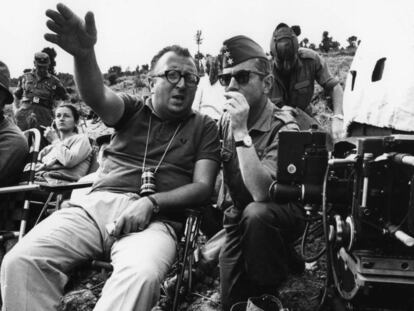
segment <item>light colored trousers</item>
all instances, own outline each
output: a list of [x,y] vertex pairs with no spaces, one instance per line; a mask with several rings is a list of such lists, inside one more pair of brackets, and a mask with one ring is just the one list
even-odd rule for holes
[[[67,274],[76,266],[97,257],[101,257],[104,252],[110,252],[111,260],[114,270],[103,289],[102,295],[96,305],[94,310],[101,311],[133,311],[150,310],[159,301],[160,284],[174,261],[176,254],[176,241],[171,229],[161,222],[153,222],[143,231],[126,235],[115,241],[101,231],[105,224],[114,221],[123,207],[114,212],[108,213],[98,221],[106,222],[99,224],[82,208],[74,207],[63,209],[54,213],[34,228],[5,256],[1,268],[1,289],[3,305],[2,311],[46,311],[57,310],[68,278]],[[111,194],[111,199],[105,200],[106,193],[102,192],[99,196],[99,203],[124,203],[132,198],[119,194]]]

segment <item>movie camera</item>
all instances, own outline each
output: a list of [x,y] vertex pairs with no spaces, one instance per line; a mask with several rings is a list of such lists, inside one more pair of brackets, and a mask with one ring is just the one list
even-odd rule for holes
[[323,230],[325,238],[328,266],[327,274],[332,286],[348,306],[378,310],[412,310],[414,297],[414,136],[398,135],[379,137],[361,137],[337,143],[332,154],[326,148],[326,133],[313,130],[300,132],[287,131],[279,133],[279,150],[277,168],[277,180],[270,186],[270,196],[274,202],[302,201],[308,215],[317,214],[321,216]]

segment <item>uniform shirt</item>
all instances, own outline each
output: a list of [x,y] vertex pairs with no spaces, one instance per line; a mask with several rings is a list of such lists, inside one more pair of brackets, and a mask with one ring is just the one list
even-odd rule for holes
[[58,78],[48,73],[45,77],[42,78],[38,77],[34,70],[24,74],[20,80],[14,95],[23,102],[28,102],[37,104],[51,109],[53,108],[54,100],[64,100],[68,98],[66,90]]
[[[125,104],[125,111],[119,122],[115,126],[115,130],[110,143],[104,150],[102,162],[97,179],[93,186],[93,191],[103,191],[139,193],[141,185],[141,175],[150,117],[151,115],[151,124],[145,168],[155,168],[158,164],[179,123],[176,121],[162,120],[153,113],[149,100],[145,105],[140,98],[124,94],[122,98]],[[193,111],[182,123],[170,147],[155,176],[156,192],[168,191],[193,182],[193,175],[195,164],[198,160],[207,159],[219,162],[219,145],[217,125],[211,118]]]
[[273,73],[275,80],[271,93],[270,100],[280,107],[286,105],[293,107],[298,107],[304,110],[310,104],[314,91],[314,84],[315,80],[326,90],[331,89],[338,84],[339,81],[331,75],[326,63],[315,51],[304,48],[299,48],[297,64],[293,69],[289,76],[289,84],[287,89],[281,79],[274,66]]
[[[276,107],[269,99],[260,117],[249,130],[249,134],[252,138],[253,144],[262,165],[269,173],[276,180],[277,157],[278,145],[278,131],[291,130],[298,131],[299,127],[296,123],[293,109],[288,107],[280,108]],[[218,204],[221,208],[225,208],[233,204],[237,209],[242,209],[248,204],[254,200],[244,184],[239,166],[237,154],[228,114],[224,114],[220,120],[219,125],[219,131],[222,142],[221,156],[223,163],[223,171],[224,183],[223,187],[224,194],[221,200]],[[230,195],[231,201],[227,194],[227,190]]]

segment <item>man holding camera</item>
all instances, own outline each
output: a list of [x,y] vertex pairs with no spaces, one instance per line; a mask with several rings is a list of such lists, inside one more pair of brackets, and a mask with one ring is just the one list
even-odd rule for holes
[[15,115],[17,124],[22,130],[42,126],[50,126],[53,116],[52,112],[55,107],[55,100],[64,100],[68,98],[66,90],[58,78],[52,75],[48,71],[50,60],[48,54],[41,52],[36,52],[34,59],[35,69],[24,74],[20,80],[14,94],[16,98],[16,111]]
[[[228,189],[231,200],[227,202],[219,202],[220,206],[230,206],[225,210],[224,223],[226,238],[220,256],[221,292],[223,309],[228,311],[234,303],[245,300],[249,297],[264,294],[277,294],[277,287],[287,277],[288,267],[303,271],[304,265],[303,261],[292,261],[296,257],[291,243],[303,229],[302,209],[294,204],[276,204],[270,201],[268,191],[271,184],[276,178],[276,161],[278,145],[278,132],[285,130],[300,130],[289,107],[279,109],[268,99],[273,83],[270,65],[262,48],[250,38],[243,36],[236,36],[225,41],[222,49],[223,63],[223,71],[219,78],[220,83],[226,88],[226,110],[219,123],[219,132],[223,142],[221,154],[223,163],[224,186]],[[297,263],[296,268],[290,263]]]
[[194,60],[186,49],[176,46],[167,47],[155,55],[151,63],[150,82],[152,97],[145,103],[133,96],[125,95],[119,96],[104,85],[102,76],[96,61],[94,46],[97,40],[97,33],[93,14],[88,11],[84,21],[62,4],[57,4],[57,11],[49,10],[45,13],[50,18],[46,26],[55,33],[45,35],[46,39],[56,44],[74,56],[77,85],[84,100],[102,119],[106,124],[115,128],[111,142],[105,149],[99,173],[90,193],[77,200],[69,201],[69,207],[54,213],[29,232],[6,256],[1,267],[1,290],[4,310],[57,310],[70,270],[77,264],[105,255],[110,258],[114,269],[94,310],[150,310],[158,301],[160,284],[176,257],[176,223],[184,219],[184,207],[196,207],[208,201],[212,193],[219,160],[219,145],[217,127],[212,119],[192,111],[191,107],[199,79]]

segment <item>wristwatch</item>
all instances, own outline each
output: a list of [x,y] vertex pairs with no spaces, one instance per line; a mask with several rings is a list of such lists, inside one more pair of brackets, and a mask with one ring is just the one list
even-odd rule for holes
[[157,201],[156,200],[153,196],[147,196],[147,197],[151,202],[153,205],[153,212],[154,214],[158,214],[160,210],[160,208]]
[[235,146],[238,147],[247,147],[247,148],[252,146],[253,144],[252,139],[250,135],[246,135],[243,139],[239,141],[235,141]]

